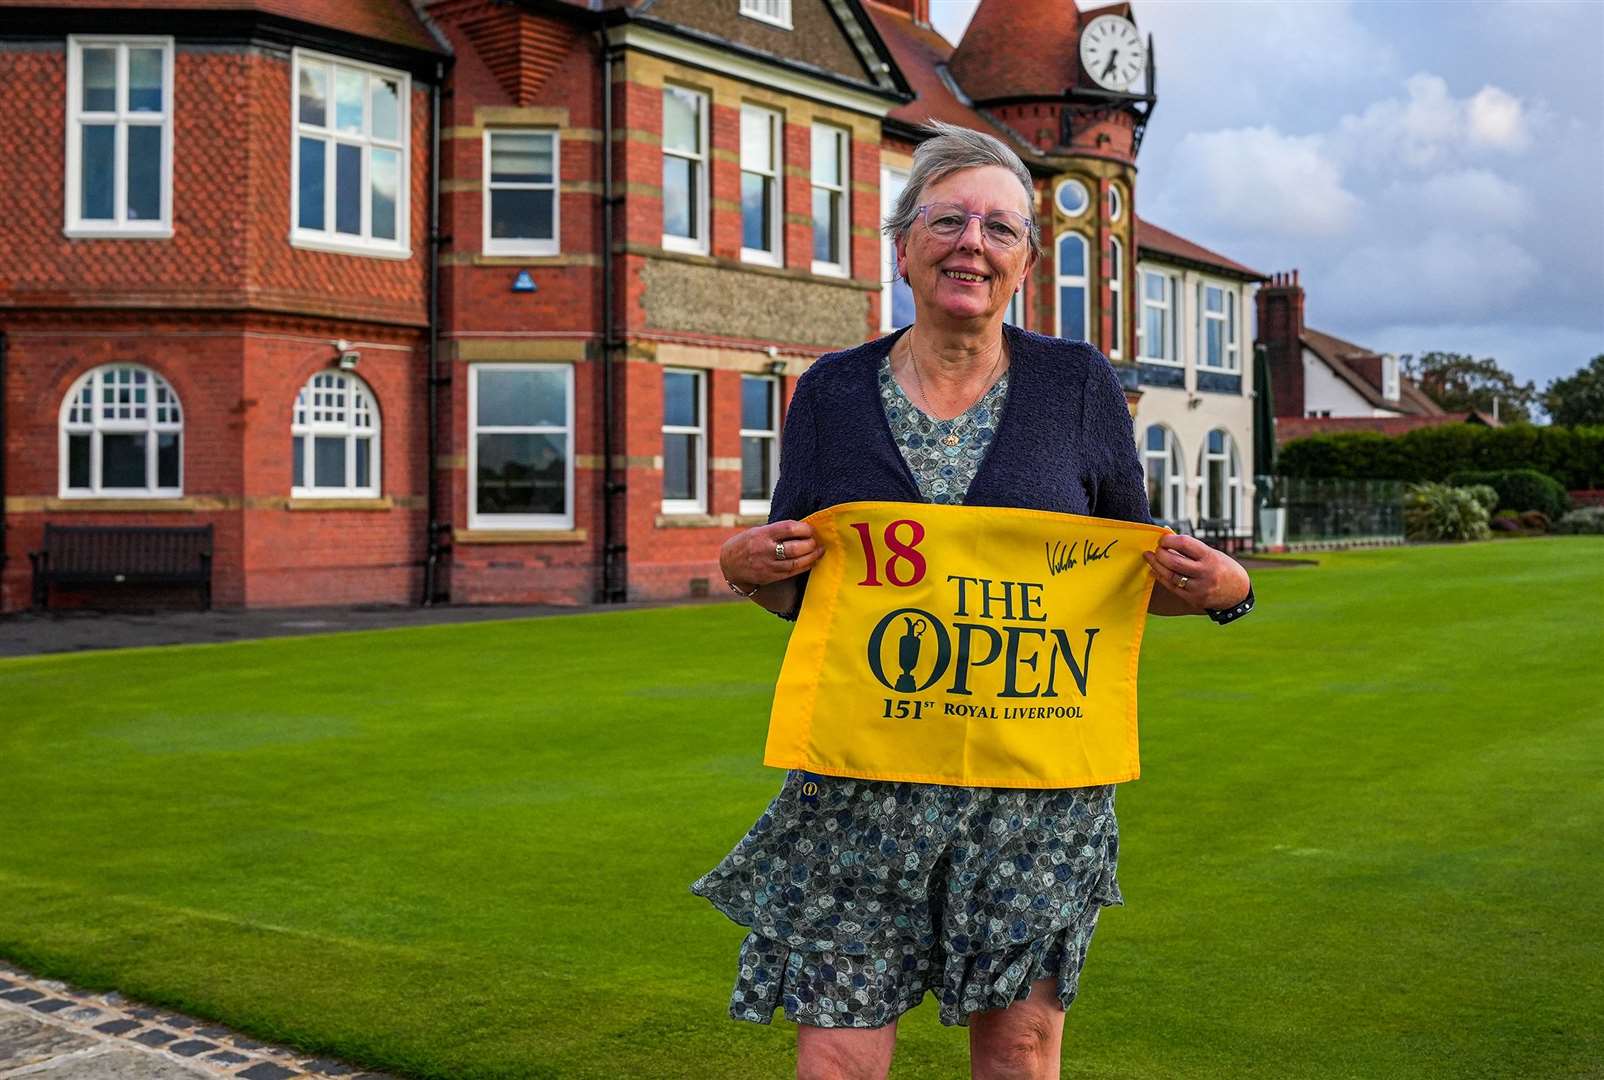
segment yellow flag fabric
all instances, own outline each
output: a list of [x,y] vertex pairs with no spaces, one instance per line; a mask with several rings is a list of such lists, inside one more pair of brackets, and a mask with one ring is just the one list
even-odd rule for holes
[[918,503],[854,502],[834,506],[807,516],[825,552],[813,568],[777,683],[764,759],[766,765],[828,775],[966,786],[1041,788],[1076,787],[1132,780],[1139,775],[1136,671],[1153,579],[1141,554],[1171,530],[1159,526],[1025,509]]

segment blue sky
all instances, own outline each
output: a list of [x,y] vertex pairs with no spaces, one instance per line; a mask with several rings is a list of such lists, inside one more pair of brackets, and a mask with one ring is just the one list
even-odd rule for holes
[[[1604,346],[1604,2],[1429,2],[1132,0],[1138,28],[1154,36],[1159,100],[1138,160],[1137,209],[1143,217],[1265,272],[1300,269],[1309,325],[1377,349],[1402,353],[1442,350],[1494,357],[1524,381],[1569,375]],[[932,23],[951,40],[959,39],[979,0],[932,0]]]

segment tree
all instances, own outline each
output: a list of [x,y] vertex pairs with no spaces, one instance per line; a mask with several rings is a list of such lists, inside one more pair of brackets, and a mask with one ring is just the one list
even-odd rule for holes
[[1542,396],[1543,405],[1555,425],[1604,425],[1604,354],[1599,354],[1570,377],[1551,380]]
[[1467,355],[1432,351],[1420,355],[1406,354],[1400,358],[1403,373],[1418,385],[1423,392],[1445,410],[1451,412],[1481,411],[1490,414],[1494,411],[1494,398],[1498,400],[1498,415],[1501,421],[1519,423],[1530,422],[1532,412],[1539,400],[1535,384],[1529,381],[1523,385],[1491,358],[1477,359]]

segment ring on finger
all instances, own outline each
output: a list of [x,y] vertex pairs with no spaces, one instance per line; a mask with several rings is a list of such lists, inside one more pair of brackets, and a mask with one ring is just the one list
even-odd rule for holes
[[776,560],[782,561],[786,560],[785,545],[784,541],[780,541],[775,544],[774,552]]
[[1180,590],[1185,590],[1190,580],[1188,576],[1179,574],[1176,587]]

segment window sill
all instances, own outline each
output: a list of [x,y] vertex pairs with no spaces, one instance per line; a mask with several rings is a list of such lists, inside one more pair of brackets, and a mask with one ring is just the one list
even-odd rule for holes
[[392,497],[292,495],[283,508],[290,511],[389,511],[395,507]]
[[494,258],[519,258],[532,259],[556,257],[562,254],[557,244],[547,243],[537,246],[533,244],[527,247],[485,245],[482,251],[483,256]]
[[811,265],[811,272],[817,275],[841,278],[850,278],[849,268],[843,265],[814,261]]
[[751,249],[743,247],[740,252],[740,259],[743,263],[771,267],[782,267],[783,263],[780,254],[756,249]]
[[97,496],[88,495],[44,499],[43,509],[48,512],[63,512],[67,511],[141,513],[184,512],[229,509],[226,501],[220,498],[199,496],[186,497],[182,496]]
[[559,529],[543,530],[521,529],[453,529],[453,539],[455,543],[466,545],[493,544],[581,543],[587,541],[587,529]]
[[407,260],[413,256],[409,247],[370,245],[358,241],[346,242],[292,232],[289,242],[293,248],[338,254],[369,257],[395,261]]
[[719,514],[695,513],[659,513],[653,523],[660,528],[719,528],[746,527],[767,524],[768,519],[767,514],[748,514],[744,512],[738,514],[723,513]]
[[70,239],[115,239],[138,240],[167,240],[172,238],[174,234],[171,224],[166,224],[156,228],[145,229],[122,228],[103,226],[69,226],[64,229],[64,235]]

